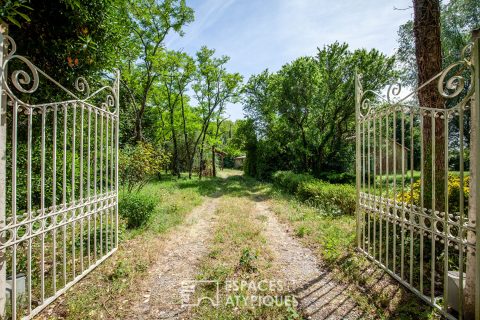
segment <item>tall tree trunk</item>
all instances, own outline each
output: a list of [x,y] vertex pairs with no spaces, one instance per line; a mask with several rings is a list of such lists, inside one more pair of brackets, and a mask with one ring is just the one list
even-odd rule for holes
[[185,114],[184,105],[183,94],[180,95],[181,108],[183,124],[183,131],[185,147],[186,154],[187,164],[189,171],[189,179],[191,179],[192,172],[193,162],[190,155],[190,146],[189,144],[187,131]]
[[144,86],[140,108],[136,113],[135,134],[135,140],[138,141],[142,141],[144,140],[143,133],[143,125],[142,127],[143,118],[146,108],[149,92],[153,82],[153,78],[150,73],[151,71],[151,66],[147,67],[147,81]]
[[306,134],[304,129],[302,125],[301,129],[302,145],[303,145],[302,156],[303,166],[304,172],[308,172],[308,157],[307,155],[308,145],[306,137]]
[[[191,154],[191,158],[189,169],[189,178],[191,178],[193,170],[193,164],[195,156],[200,140],[203,135],[202,146],[202,150],[204,145],[205,137],[206,133],[209,127],[209,123],[211,115],[213,111],[213,109],[212,109],[207,116],[203,121],[201,132],[195,141],[193,145],[192,153]],[[203,156],[203,149],[202,151],[202,158]]]
[[215,146],[212,146],[212,176],[215,177],[216,177],[216,163],[215,150]]
[[134,137],[136,142],[143,141],[143,129],[142,124],[143,112],[140,112],[140,111],[136,113],[135,124],[135,128]]
[[[440,7],[439,0],[414,0],[414,30],[416,57],[418,72],[418,85],[420,86],[438,74],[442,69],[442,58],[440,34]],[[445,182],[445,173],[444,169],[445,153],[445,141],[444,120],[439,117],[433,117],[430,113],[424,116],[423,132],[424,150],[424,205],[428,208],[433,208],[441,212],[445,210],[444,200]],[[418,92],[419,105],[426,108],[435,108],[439,109],[444,108],[444,100],[438,91],[437,86],[437,82],[434,81]],[[435,182],[435,190],[432,190],[433,182]]]
[[204,150],[206,135],[206,130],[208,129],[208,125],[204,133],[203,134],[202,143],[201,141],[200,158],[200,166],[199,179],[201,179],[203,175],[203,160]]
[[[420,86],[442,71],[442,61],[440,31],[440,5],[438,0],[414,0],[414,30],[416,50],[416,56],[418,71],[418,85]],[[440,117],[432,117],[431,113],[424,117],[423,133],[424,151],[424,205],[428,208],[432,208],[441,212],[445,210],[445,185],[446,173],[444,169],[445,163],[445,139],[449,139],[445,135],[445,120]],[[464,311],[465,319],[473,319],[475,314],[474,298],[475,292],[475,263],[471,263],[476,259],[471,253],[467,253],[467,263],[466,286],[464,292]],[[418,96],[421,107],[444,109],[444,101],[436,87],[438,82],[434,81],[418,92]],[[432,182],[435,182],[435,188],[432,187]]]
[[172,135],[173,145],[173,174],[180,178],[179,160],[178,153],[178,146],[177,141],[176,132],[174,124],[174,111],[172,106],[170,109],[170,122]]
[[201,180],[203,175],[204,167],[203,158],[204,146],[203,142],[202,142],[200,150],[199,163],[199,180]]

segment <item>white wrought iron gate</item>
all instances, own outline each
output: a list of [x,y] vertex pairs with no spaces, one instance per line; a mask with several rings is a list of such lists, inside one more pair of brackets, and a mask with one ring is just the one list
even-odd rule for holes
[[[26,58],[16,54],[16,45],[12,38],[0,34],[0,67],[1,100],[0,143],[0,311],[3,318],[31,318],[113,253],[118,246],[118,193],[119,73],[113,86],[101,86],[98,90],[91,92],[87,80],[79,77],[74,84],[75,90],[69,90],[39,69]],[[46,96],[50,97],[47,102],[41,100]]]
[[[357,234],[358,248],[396,279],[449,319],[480,319],[480,261],[478,235],[480,231],[480,105],[480,39],[474,36],[474,43],[465,49],[460,60],[411,93],[403,94],[400,85],[392,85],[382,94],[362,89],[361,76],[356,77],[356,110]],[[444,100],[444,108],[419,105],[417,95],[420,90],[438,90]]]

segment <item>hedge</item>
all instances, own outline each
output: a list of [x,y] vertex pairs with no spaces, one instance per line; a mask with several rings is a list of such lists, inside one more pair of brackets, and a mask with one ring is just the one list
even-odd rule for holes
[[300,200],[308,202],[331,213],[344,214],[348,214],[352,215],[355,213],[356,201],[356,194],[354,186],[347,184],[333,184],[317,179],[307,174],[297,174],[290,171],[278,171],[273,176],[273,181],[274,185],[287,192],[296,195]]

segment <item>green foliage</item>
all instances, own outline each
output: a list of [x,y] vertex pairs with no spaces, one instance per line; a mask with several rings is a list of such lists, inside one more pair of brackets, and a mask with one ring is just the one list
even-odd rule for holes
[[[474,29],[480,27],[480,0],[457,0],[442,3],[441,8],[441,36],[443,63],[444,67],[460,59],[460,55],[462,50],[470,40],[470,32]],[[396,54],[398,65],[402,72],[402,80],[409,85],[415,87],[417,80],[417,68],[415,56],[415,49],[413,29],[413,22],[411,20],[400,26],[398,33],[398,49]]]
[[164,39],[172,32],[183,36],[183,28],[194,20],[194,11],[186,5],[185,0],[134,0],[127,2],[128,17],[127,21],[129,28],[128,36],[129,44],[124,63],[121,68],[124,80],[122,85],[126,88],[127,100],[133,108],[134,117],[133,140],[138,141],[145,140],[144,129],[149,126],[145,114],[155,104],[151,103],[155,93],[155,88],[161,87],[160,76],[165,71],[158,62],[165,60]]
[[129,193],[140,191],[151,179],[153,177],[161,171],[164,166],[168,163],[170,158],[169,155],[161,150],[157,150],[152,144],[146,143],[138,143],[135,147],[127,146],[120,152],[119,163],[119,173],[120,185]]
[[[119,53],[119,47],[123,46],[128,31],[126,22],[125,0],[72,1],[58,0],[48,1],[29,1],[27,5],[32,8],[26,12],[29,18],[19,26],[11,24],[9,32],[16,42],[21,54],[26,56],[37,66],[48,74],[54,76],[57,81],[68,87],[72,85],[75,78],[79,76],[88,78],[96,77],[102,72],[118,67]],[[45,94],[44,90],[39,92]]]
[[278,171],[273,176],[273,181],[275,185],[289,193],[296,195],[300,200],[309,202],[313,205],[322,209],[329,213],[338,214],[343,214],[354,215],[356,204],[356,196],[355,187],[347,184],[333,184],[316,179],[310,175],[306,174],[296,174],[290,171]]
[[309,228],[305,226],[301,226],[296,230],[295,235],[300,238],[306,237],[305,236],[310,234],[311,232],[310,228]]
[[239,262],[239,266],[241,270],[251,273],[251,272],[255,272],[257,268],[254,264],[254,263],[258,258],[258,254],[255,252],[251,252],[253,251],[249,248],[244,248],[241,255]]
[[354,157],[354,143],[350,138],[355,133],[354,86],[354,74],[356,70],[362,74],[365,91],[380,89],[397,75],[393,70],[394,60],[375,50],[360,50],[350,51],[347,44],[336,43],[320,48],[316,57],[301,57],[285,65],[277,73],[271,73],[267,70],[250,78],[244,90],[244,110],[250,122],[246,146],[247,156],[249,163],[246,173],[258,178],[269,177],[274,171],[290,169],[300,172],[310,172],[317,177],[324,171],[344,172],[351,170]]
[[330,213],[352,215],[355,213],[356,203],[356,196],[355,189],[352,185],[338,184],[332,184],[318,180],[301,183],[297,191],[297,196],[301,199],[308,201],[314,205],[323,209]]
[[154,212],[157,203],[154,198],[147,194],[139,193],[129,193],[122,196],[119,202],[119,212],[120,216],[126,220],[127,224],[127,228],[131,229],[140,227],[146,224]]
[[27,0],[6,0],[0,7],[0,20],[4,20],[6,22],[12,23],[16,26],[21,28],[22,21],[30,22],[31,20],[27,13],[29,11],[33,8],[27,5],[26,6]]
[[[461,187],[460,183],[461,181],[459,176],[454,174],[449,174],[448,179],[448,211],[451,213],[458,213],[460,210],[460,195]],[[408,204],[413,203],[414,205],[421,206],[421,180],[415,181],[410,188],[397,196],[397,201],[403,201]],[[470,177],[466,176],[464,179],[463,192],[464,196],[463,203],[464,212],[468,211],[469,189],[469,185]]]
[[335,172],[321,172],[318,176],[319,179],[335,184],[341,184],[339,183],[348,184],[352,184],[355,182],[356,176],[354,173],[348,172],[343,172],[339,173]]
[[291,194],[296,194],[301,184],[307,182],[313,181],[315,179],[311,175],[307,174],[298,174],[291,171],[278,171],[273,174],[272,178],[274,185],[282,189]]

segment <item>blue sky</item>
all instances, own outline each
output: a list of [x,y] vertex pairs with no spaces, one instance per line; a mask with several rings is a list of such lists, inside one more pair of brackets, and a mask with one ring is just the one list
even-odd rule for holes
[[[284,64],[304,55],[314,55],[318,48],[335,41],[346,42],[353,48],[376,48],[387,54],[393,54],[397,46],[397,31],[399,26],[412,18],[411,0],[338,0],[334,1],[320,0],[187,0],[187,4],[195,10],[195,21],[185,28],[184,38],[173,34],[166,39],[167,49],[181,50],[192,55],[203,45],[216,49],[216,54],[229,56],[228,71],[241,73],[247,80],[250,75],[258,73],[267,68],[272,71],[276,71]],[[227,113],[234,120],[243,117],[242,107],[238,104],[228,106]],[[408,10],[397,10],[393,8],[406,9]]]

